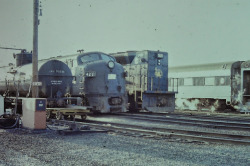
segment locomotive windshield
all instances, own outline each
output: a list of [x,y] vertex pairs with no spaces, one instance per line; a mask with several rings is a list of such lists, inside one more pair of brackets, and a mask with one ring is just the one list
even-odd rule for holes
[[111,61],[115,61],[116,60],[112,57],[108,55],[103,53],[95,52],[96,53],[91,53],[87,54],[79,55],[77,59],[78,59],[78,65],[82,65],[80,64],[96,61],[101,60],[108,61],[106,62],[113,60]]
[[83,56],[82,56],[79,58],[80,62],[79,63],[81,64],[89,62],[94,61],[100,60],[100,58],[98,54],[96,53],[92,54],[87,54]]
[[112,57],[106,54],[101,53],[101,56],[104,61],[110,61],[110,60],[115,62],[115,58]]

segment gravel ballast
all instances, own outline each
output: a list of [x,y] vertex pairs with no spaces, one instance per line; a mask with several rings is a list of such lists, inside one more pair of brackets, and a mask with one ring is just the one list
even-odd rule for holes
[[118,135],[111,133],[81,133],[65,135],[60,135],[53,131],[47,130],[46,132],[38,133],[31,133],[27,131],[18,129],[14,129],[10,130],[1,130],[0,133],[1,148],[0,153],[0,165],[73,165],[124,165],[153,165],[157,166],[162,165],[212,165],[250,165],[250,146],[223,144],[189,142],[175,141],[167,139],[161,139],[159,140],[141,137],[137,137]]

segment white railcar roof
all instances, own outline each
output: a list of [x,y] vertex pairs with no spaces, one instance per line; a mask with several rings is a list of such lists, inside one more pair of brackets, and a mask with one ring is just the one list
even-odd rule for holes
[[175,78],[190,77],[201,77],[220,76],[230,76],[232,67],[235,64],[240,62],[238,61],[232,61],[234,62],[229,62],[215,63],[207,64],[191,65],[185,66],[169,67],[169,77]]

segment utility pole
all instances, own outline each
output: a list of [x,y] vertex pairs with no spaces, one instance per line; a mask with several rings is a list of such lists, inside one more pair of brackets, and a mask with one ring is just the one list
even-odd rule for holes
[[38,26],[39,22],[38,20],[39,4],[39,0],[33,0],[33,33],[33,45],[32,62],[32,69],[33,67],[32,76],[32,96],[33,98],[37,98],[39,93],[38,86],[37,87],[34,83],[38,82]]

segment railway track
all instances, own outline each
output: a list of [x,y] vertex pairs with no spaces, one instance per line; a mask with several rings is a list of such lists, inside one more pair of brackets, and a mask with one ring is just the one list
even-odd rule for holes
[[215,132],[198,131],[183,129],[178,129],[166,127],[158,127],[146,126],[130,124],[119,123],[88,120],[84,122],[77,121],[77,122],[72,121],[58,120],[54,120],[54,119],[50,121],[54,124],[56,123],[59,124],[69,125],[69,126],[73,124],[77,126],[89,126],[91,130],[92,129],[100,131],[106,131],[119,133],[129,135],[136,136],[141,136],[155,138],[160,139],[158,138],[167,139],[173,139],[177,140],[179,139],[191,141],[212,142],[239,144],[250,145],[250,135],[246,136],[247,135],[230,134],[226,134]]
[[153,122],[159,122],[169,124],[187,125],[191,126],[195,126],[211,128],[220,129],[237,130],[246,131],[250,131],[250,119],[238,120],[240,119],[225,119],[213,117],[201,117],[185,116],[181,116],[173,114],[158,115],[140,114],[135,114],[131,113],[127,114],[122,113],[118,114],[114,114],[121,117],[127,117],[131,119],[138,120],[145,120]]
[[202,119],[209,119],[226,120],[244,121],[250,122],[250,114],[241,114],[223,113],[216,113],[204,112],[202,113],[190,111],[185,111],[179,112],[181,111],[175,111],[177,112],[167,113],[157,113],[141,112],[136,114],[140,114],[153,115],[164,116],[169,115],[181,117],[190,117]]

